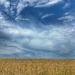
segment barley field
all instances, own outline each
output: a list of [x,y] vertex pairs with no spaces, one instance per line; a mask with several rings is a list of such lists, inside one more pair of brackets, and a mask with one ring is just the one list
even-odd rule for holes
[[54,60],[40,59],[0,59],[0,75],[75,75],[75,60]]

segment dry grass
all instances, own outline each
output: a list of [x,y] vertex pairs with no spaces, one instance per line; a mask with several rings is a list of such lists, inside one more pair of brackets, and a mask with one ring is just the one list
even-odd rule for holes
[[0,75],[75,75],[75,60],[28,60],[24,59],[26,60],[22,59],[0,59]]

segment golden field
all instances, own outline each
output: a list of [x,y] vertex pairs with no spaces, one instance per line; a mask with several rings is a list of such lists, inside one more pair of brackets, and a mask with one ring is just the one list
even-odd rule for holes
[[75,60],[54,60],[40,59],[0,59],[0,75],[75,75]]

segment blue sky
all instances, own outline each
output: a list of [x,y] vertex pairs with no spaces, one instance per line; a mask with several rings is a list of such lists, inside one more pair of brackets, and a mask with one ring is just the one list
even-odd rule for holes
[[0,58],[38,58],[55,59],[75,59],[75,7],[75,0],[39,0],[41,1],[35,0],[0,0]]

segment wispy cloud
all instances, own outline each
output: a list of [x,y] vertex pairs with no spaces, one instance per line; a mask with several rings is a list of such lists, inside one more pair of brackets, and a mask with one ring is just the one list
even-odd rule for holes
[[75,17],[71,15],[67,15],[65,16],[57,19],[59,20],[63,20],[63,22],[70,22],[74,20],[75,18]]
[[64,3],[63,9],[69,8],[71,5],[71,1],[69,0],[68,1]]
[[46,7],[54,5],[59,3],[60,2],[64,1],[62,0],[50,0],[47,2],[46,2],[43,0],[43,1],[38,3],[35,7]]
[[23,21],[31,21],[27,18],[22,18],[21,16],[17,16],[15,19],[15,20],[20,21],[20,20]]
[[[59,3],[63,2],[63,0],[39,0],[41,1],[35,0],[30,0],[32,1],[28,0],[16,0],[16,2],[15,3],[11,2],[10,4],[10,1],[6,0],[0,0],[0,5],[2,5],[4,9],[2,10],[4,11],[11,16],[14,17],[18,16],[22,10],[26,8],[28,6],[37,8],[35,7],[45,7],[52,6]],[[15,10],[15,11],[14,12],[14,10]]]
[[65,9],[70,7],[71,4],[70,3],[66,3],[63,8]]
[[27,0],[20,0],[17,6],[17,14],[19,14],[24,8],[28,6],[39,7],[46,7],[54,5],[60,3],[58,2],[63,2],[63,0],[39,0],[41,1],[35,0],[31,0],[33,1]]
[[42,19],[52,16],[54,15],[52,14],[47,14],[43,16],[42,15]]

